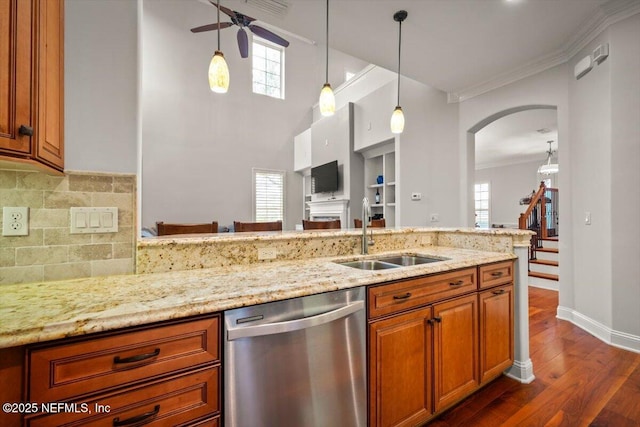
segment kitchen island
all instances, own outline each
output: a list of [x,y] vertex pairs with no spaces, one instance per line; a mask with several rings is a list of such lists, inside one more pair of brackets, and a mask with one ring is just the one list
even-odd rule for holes
[[[375,243],[367,256],[358,255],[361,236],[359,231],[351,230],[280,233],[250,233],[196,237],[174,237],[143,240],[138,245],[138,272],[143,274],[4,286],[0,310],[0,348],[10,349],[5,354],[15,354],[26,345],[151,324],[164,321],[214,313],[245,306],[360,286],[373,285],[516,259],[515,290],[515,362],[507,374],[526,383],[534,379],[528,353],[526,266],[530,233],[526,231],[412,228],[375,230],[373,236]],[[439,262],[379,271],[365,271],[341,265],[335,262],[377,257],[400,253],[411,253],[447,259]],[[266,247],[275,247],[276,259],[260,260],[260,252]]]

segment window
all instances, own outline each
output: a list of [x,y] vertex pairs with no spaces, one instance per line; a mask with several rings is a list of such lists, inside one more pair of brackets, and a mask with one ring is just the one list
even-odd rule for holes
[[252,58],[253,62],[253,92],[281,99],[284,99],[284,48],[254,36],[253,39],[252,50],[253,54]]
[[489,183],[481,183],[479,184],[475,184],[475,227],[489,229],[489,202],[490,198],[489,189]]
[[254,221],[258,222],[277,221],[283,221],[284,217],[285,171],[258,169],[252,169],[253,177],[254,203]]

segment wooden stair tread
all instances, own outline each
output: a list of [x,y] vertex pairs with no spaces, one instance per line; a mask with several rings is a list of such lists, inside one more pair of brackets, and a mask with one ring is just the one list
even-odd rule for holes
[[543,265],[554,266],[559,266],[559,261],[547,260],[534,259],[529,261],[530,263]]
[[539,252],[560,253],[558,248],[547,248],[541,247],[543,248],[536,248],[536,251]]
[[557,281],[559,280],[558,275],[554,274],[543,273],[539,272],[529,271],[528,276],[531,277],[535,277],[550,280]]

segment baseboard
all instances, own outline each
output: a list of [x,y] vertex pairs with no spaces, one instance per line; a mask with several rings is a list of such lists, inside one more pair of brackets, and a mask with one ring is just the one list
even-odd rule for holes
[[[537,280],[534,284],[531,280],[528,286],[542,289],[555,291],[558,292],[559,290],[557,286],[549,285],[545,283],[537,282]],[[556,284],[559,282],[553,282]]]
[[633,352],[640,353],[640,337],[622,332],[616,331],[572,309],[566,307],[558,306],[557,311],[557,318],[569,321],[597,338],[610,345]]
[[512,366],[502,373],[506,376],[516,380],[524,384],[528,384],[532,382],[535,378],[533,371],[533,366],[530,358],[524,362],[515,360]]

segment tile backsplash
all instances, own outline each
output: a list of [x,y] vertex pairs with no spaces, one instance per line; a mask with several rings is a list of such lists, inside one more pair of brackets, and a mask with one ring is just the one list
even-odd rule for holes
[[[29,206],[29,236],[0,236],[0,284],[23,283],[107,275],[133,273],[135,266],[135,248],[136,176],[132,174],[115,174],[84,172],[65,172],[65,176],[52,176],[38,172],[6,170],[0,169],[0,208],[16,206]],[[70,234],[70,207],[118,207],[118,232],[99,234]],[[2,220],[0,215],[0,229]]]

